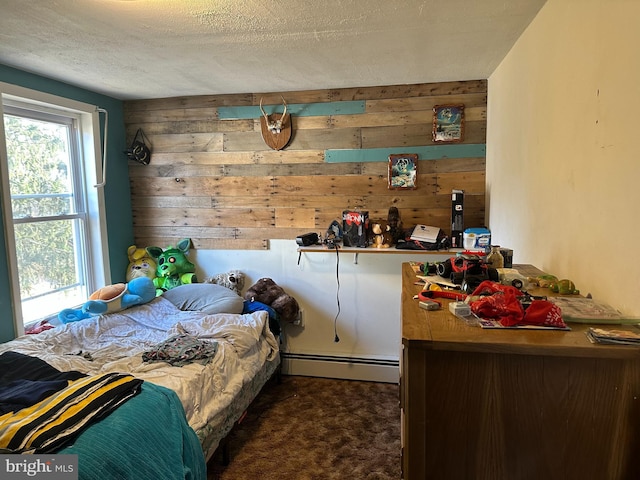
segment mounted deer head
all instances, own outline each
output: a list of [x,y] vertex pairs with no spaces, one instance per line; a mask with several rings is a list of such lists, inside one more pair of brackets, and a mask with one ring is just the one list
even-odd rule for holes
[[260,104],[260,109],[267,124],[267,128],[271,133],[276,134],[281,133],[282,128],[286,121],[286,116],[287,106],[286,102],[282,96],[284,110],[280,117],[276,120],[272,120],[271,117],[276,114],[271,115],[267,115],[262,106],[263,99],[261,97]]
[[269,147],[275,150],[281,150],[290,142],[292,130],[290,114],[287,114],[287,104],[282,96],[284,110],[282,114],[275,113],[267,115],[262,105],[264,99],[260,98],[260,109],[263,115],[261,119],[261,125],[262,135],[265,142]]

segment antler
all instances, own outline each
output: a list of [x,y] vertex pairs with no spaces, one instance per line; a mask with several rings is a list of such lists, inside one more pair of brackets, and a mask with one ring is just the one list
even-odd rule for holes
[[261,96],[260,103],[260,109],[265,119],[267,126],[268,130],[273,134],[280,133],[284,124],[285,120],[285,116],[287,111],[287,105],[285,100],[283,96],[281,96],[282,100],[283,100],[284,110],[282,114],[279,119],[275,121],[271,121],[262,106],[263,99]]
[[260,103],[260,109],[268,125],[271,123],[268,117],[268,116],[264,110],[262,106],[263,99],[261,96]]
[[283,96],[281,96],[283,102],[284,108],[284,110],[281,117],[281,120],[283,120],[286,114],[287,110],[287,104]]

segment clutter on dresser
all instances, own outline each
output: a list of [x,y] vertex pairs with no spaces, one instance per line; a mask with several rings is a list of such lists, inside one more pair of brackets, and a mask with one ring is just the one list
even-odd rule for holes
[[496,269],[500,268],[504,268],[504,258],[501,253],[499,245],[492,245],[490,253],[487,255],[486,262],[487,264]]
[[590,327],[586,333],[587,337],[592,343],[596,343],[614,345],[640,345],[640,331],[632,331],[616,329],[607,329]]
[[[432,301],[438,298],[450,300],[449,309],[453,315],[472,326],[479,326],[486,329],[517,328],[555,330],[570,330],[562,318],[562,310],[545,296],[533,295],[522,288],[529,285],[523,281],[524,277],[515,269],[508,269],[510,282],[502,284],[497,272],[507,269],[494,269],[488,266],[483,255],[459,254],[435,265],[435,273],[431,272],[431,265],[423,262],[410,262],[412,268],[423,287],[415,298],[420,302]],[[476,285],[472,290],[470,285]]]
[[489,265],[484,257],[476,254],[462,254],[452,257],[437,265],[437,272],[442,278],[449,279],[456,285],[460,285],[461,290],[466,293],[471,293],[479,284],[485,280],[490,280],[496,282],[500,279],[497,270]]
[[550,301],[559,306],[562,310],[565,321],[572,323],[611,324],[640,324],[640,317],[625,315],[616,309],[606,303],[595,300],[592,298],[576,296],[572,295],[568,296],[557,296],[549,297]]
[[473,292],[468,299],[472,312],[480,318],[480,326],[484,328],[509,328],[514,327],[545,328],[570,330],[562,318],[562,312],[560,308],[545,297],[533,296],[514,287],[490,281],[483,281]]

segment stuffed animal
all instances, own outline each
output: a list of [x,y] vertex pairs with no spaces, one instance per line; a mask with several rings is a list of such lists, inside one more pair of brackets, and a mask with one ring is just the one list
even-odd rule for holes
[[135,305],[147,303],[156,298],[156,291],[153,281],[147,277],[139,277],[132,280],[126,284],[122,283],[105,286],[89,296],[89,300],[81,307],[77,309],[68,308],[61,311],[58,315],[58,319],[63,323],[68,323],[78,321],[93,316],[120,311]]
[[391,233],[391,228],[386,222],[381,220],[371,222],[371,232],[372,246],[375,248],[389,248],[392,244],[393,241]]
[[243,273],[238,270],[232,270],[226,273],[220,273],[214,276],[210,277],[205,280],[205,283],[216,284],[223,286],[231,290],[240,296],[244,285],[245,278]]
[[133,278],[144,277],[155,279],[157,265],[145,248],[139,248],[135,245],[131,245],[127,251],[128,253],[129,263],[126,274],[126,280],[130,282]]
[[184,239],[179,241],[176,247],[170,246],[164,252],[162,248],[153,246],[149,247],[146,250],[157,263],[156,276],[152,281],[156,287],[156,294],[160,296],[163,292],[181,285],[187,284],[196,283],[197,279],[195,273],[195,265],[188,260],[186,256],[188,254],[191,243],[191,239]]
[[299,305],[295,298],[286,293],[283,288],[279,286],[270,278],[262,278],[247,290],[244,299],[253,302],[260,302],[270,307],[276,311],[283,321],[292,323],[296,321],[300,311]]

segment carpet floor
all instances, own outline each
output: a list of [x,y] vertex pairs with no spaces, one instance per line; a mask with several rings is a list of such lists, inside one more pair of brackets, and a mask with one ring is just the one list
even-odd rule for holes
[[250,407],[244,419],[229,435],[230,464],[222,466],[222,455],[216,452],[208,464],[208,480],[399,480],[401,475],[401,455],[399,393],[398,385],[381,383],[296,376],[282,376],[282,383],[270,382]]

